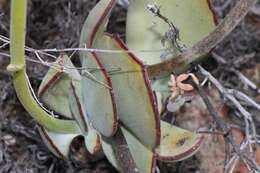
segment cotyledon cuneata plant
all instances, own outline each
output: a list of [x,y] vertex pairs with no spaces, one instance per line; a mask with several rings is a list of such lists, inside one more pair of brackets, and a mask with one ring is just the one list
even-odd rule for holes
[[[155,1],[145,0],[131,0],[129,6],[127,20],[126,44],[116,35],[105,33],[110,14],[117,0],[100,0],[90,13],[85,22],[81,33],[80,46],[88,48],[120,51],[120,53],[94,52],[80,52],[80,58],[83,67],[81,73],[75,68],[67,55],[63,54],[57,59],[55,68],[51,68],[44,78],[38,91],[38,95],[43,103],[50,109],[58,113],[59,117],[49,115],[41,110],[30,111],[30,114],[38,120],[40,124],[39,131],[46,144],[55,155],[64,158],[68,157],[70,144],[74,138],[80,135],[84,136],[86,148],[94,157],[102,151],[113,165],[122,172],[128,172],[122,166],[122,161],[116,151],[120,144],[114,141],[115,137],[119,132],[125,140],[124,147],[129,153],[135,163],[123,163],[127,165],[135,164],[135,172],[150,173],[155,171],[156,160],[171,162],[185,159],[197,152],[204,139],[202,135],[179,128],[164,121],[160,120],[160,111],[170,94],[168,86],[169,76],[157,79],[149,79],[146,67],[163,61],[170,55],[177,55],[179,50],[169,47],[169,43],[161,44],[170,26],[147,10],[147,5],[153,3],[160,7],[161,14],[170,19],[179,30],[179,44],[183,45],[188,48],[210,33],[214,29],[216,21],[208,0],[191,1],[187,0],[159,0]],[[14,58],[8,68],[14,74],[15,86],[21,84],[26,87],[25,63],[17,63]],[[27,109],[38,109],[26,104],[26,96],[18,93],[19,98]],[[18,30],[22,28],[22,26],[12,28],[13,38],[18,37]],[[134,50],[164,50],[159,52],[143,52]],[[18,12],[12,16],[14,22],[19,19]],[[24,1],[14,0],[12,7]]]

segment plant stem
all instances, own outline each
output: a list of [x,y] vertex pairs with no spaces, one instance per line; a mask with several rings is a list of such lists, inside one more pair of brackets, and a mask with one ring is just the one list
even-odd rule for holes
[[113,150],[117,159],[117,161],[121,169],[120,172],[129,173],[138,173],[140,172],[136,170],[138,170],[134,160],[130,152],[130,150],[128,146],[127,148],[127,143],[125,138],[123,134],[121,129],[119,128],[114,136],[110,138],[110,142],[113,148]]
[[236,5],[225,18],[216,28],[216,29],[207,36],[192,47],[186,51],[179,55],[161,63],[151,65],[147,67],[149,78],[155,78],[161,76],[168,75],[173,72],[173,73],[178,74],[183,72],[189,69],[194,65],[198,63],[205,58],[208,53],[228,35],[240,22],[245,16],[253,5],[258,1],[256,0],[240,0]]
[[76,133],[80,132],[79,128],[75,121],[69,120],[63,120],[55,118],[44,111],[38,104],[33,97],[30,89],[27,82],[26,67],[25,58],[25,54],[24,45],[25,47],[26,18],[27,0],[12,0],[11,11],[11,46],[10,44],[11,63],[7,68],[8,71],[12,73],[14,86],[18,97],[20,101],[24,107],[37,122],[52,131],[60,133]]

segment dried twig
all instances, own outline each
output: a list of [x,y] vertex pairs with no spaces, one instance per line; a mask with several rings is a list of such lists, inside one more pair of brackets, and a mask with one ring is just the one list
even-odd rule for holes
[[[217,123],[218,127],[226,134],[224,135],[226,142],[227,142],[231,144],[237,156],[233,157],[229,161],[226,166],[226,169],[229,170],[230,168],[230,164],[231,160],[233,164],[238,159],[236,158],[238,155],[240,159],[245,162],[246,165],[249,165],[250,169],[251,170],[255,170],[260,171],[260,167],[256,164],[254,156],[253,158],[248,155],[254,152],[252,145],[257,145],[258,139],[257,141],[257,136],[254,122],[251,113],[248,112],[240,103],[237,99],[237,96],[244,101],[249,101],[250,104],[255,104],[255,102],[252,103],[253,100],[248,97],[244,97],[246,96],[240,92],[235,92],[235,90],[230,90],[223,87],[210,73],[200,66],[199,65],[199,69],[200,73],[206,77],[220,92],[224,97],[224,98],[229,100],[236,108],[239,111],[243,118],[245,123],[245,129],[246,137],[244,141],[245,144],[247,144],[245,147],[239,148],[234,141],[230,131],[226,131],[230,129],[229,128],[224,121],[218,116],[210,102],[205,93],[200,86],[198,86],[198,90],[206,105],[214,120]],[[259,105],[253,105],[256,107]],[[244,152],[250,152],[249,154]],[[245,149],[249,149],[249,151],[247,150]]]
[[[223,65],[225,65],[223,69],[226,71],[234,73],[241,81],[244,85],[245,86],[250,88],[258,93],[260,93],[260,90],[256,84],[244,75],[244,74],[237,70],[241,65],[241,63],[249,62],[248,61],[248,59],[250,59],[254,57],[255,55],[255,53],[253,53],[246,55],[241,58],[239,58],[234,62],[227,62],[224,57],[221,56],[214,52],[212,52],[212,57],[219,63]],[[251,104],[249,105],[253,106],[258,109],[260,108],[260,105],[251,99],[250,99],[244,94],[241,96],[242,93],[238,91],[236,92],[239,93],[240,96],[239,97],[244,97],[240,99],[246,99],[248,103],[249,101]],[[238,97],[238,95],[236,96]],[[225,68],[226,67],[228,68]]]
[[163,15],[161,14],[160,7],[155,4],[150,4],[147,6],[149,11],[150,11],[156,16],[160,19],[167,23],[169,27],[169,32],[168,30],[165,34],[165,38],[163,38],[162,42],[166,41],[164,40],[169,40],[171,42],[172,46],[177,48],[180,52],[183,52],[183,47],[185,46],[179,45],[181,44],[177,41],[180,41],[179,30],[173,23],[172,21]]
[[260,90],[254,82],[253,82],[249,79],[243,74],[239,71],[235,69],[231,69],[238,77],[243,83],[244,85],[249,87],[254,90],[258,93],[260,94]]
[[[77,51],[88,52],[94,52],[107,53],[111,53],[115,54],[140,52],[143,53],[159,52],[163,52],[166,50],[164,49],[143,50],[116,50],[104,49],[88,48],[84,47],[68,48],[56,49],[58,48],[41,49],[37,49],[30,47],[26,46],[25,49],[28,53],[29,52],[35,53],[36,52],[40,54],[45,55],[48,57],[53,59],[57,59],[58,58],[54,55],[50,54],[52,52],[58,53],[65,52],[73,52]],[[5,44],[5,46],[9,44],[10,44],[10,39],[2,35],[0,35],[0,41],[2,41],[4,46]]]
[[[233,103],[233,104],[243,116],[246,120],[246,122],[250,121],[250,122],[254,121],[252,119],[252,115],[243,107],[235,97],[230,91],[230,90],[225,89],[210,73],[200,66],[199,65],[199,69],[200,73],[206,77],[220,92],[224,97]],[[247,130],[248,132],[250,130],[248,128]],[[255,129],[251,129],[254,131],[255,131]],[[248,133],[247,135],[249,135],[249,132]],[[256,135],[256,134],[257,133],[253,134]]]
[[228,92],[231,93],[238,99],[245,102],[249,105],[259,110],[260,110],[260,104],[259,104],[251,98],[245,94],[240,91],[233,89],[229,89]]

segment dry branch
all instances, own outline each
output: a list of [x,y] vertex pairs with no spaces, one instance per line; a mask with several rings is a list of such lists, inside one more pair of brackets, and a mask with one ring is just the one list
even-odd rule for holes
[[[225,169],[228,170],[231,165],[235,163],[235,160],[239,158],[247,165],[250,170],[254,170],[255,172],[260,171],[260,168],[255,161],[255,156],[251,153],[254,152],[253,145],[257,145],[257,137],[255,125],[252,116],[240,103],[238,99],[242,99],[242,100],[247,101],[252,105],[253,105],[257,108],[258,104],[248,97],[246,97],[242,92],[238,92],[234,90],[230,90],[223,87],[210,73],[200,66],[199,67],[199,72],[211,82],[218,90],[223,96],[225,98],[231,102],[240,113],[243,116],[240,118],[244,119],[245,125],[245,132],[246,136],[243,143],[246,145],[242,147],[242,144],[240,147],[235,143],[234,138],[231,131],[230,132],[230,127],[226,124],[224,120],[220,118],[220,117],[214,109],[209,100],[206,94],[200,86],[197,86],[198,91],[205,103],[209,111],[220,130],[224,133],[225,141],[227,144],[231,144],[233,150],[235,151],[236,155],[230,159],[228,164],[225,165]],[[250,152],[248,154],[248,147]]]

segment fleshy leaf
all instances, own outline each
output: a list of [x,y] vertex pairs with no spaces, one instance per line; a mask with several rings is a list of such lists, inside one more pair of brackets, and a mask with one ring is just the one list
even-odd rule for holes
[[[98,80],[98,82],[90,77],[88,76],[84,76],[83,74],[82,85],[82,91],[85,110],[86,113],[93,128],[103,135],[108,137],[113,135],[116,131],[117,127],[117,119],[115,105],[114,101],[114,97],[110,87],[107,82],[109,80],[103,75],[102,71],[97,70],[91,74]],[[103,68],[99,66],[98,66],[93,55],[89,53],[88,56],[88,65],[89,65],[93,66],[94,65],[99,68]],[[89,64],[91,62],[93,65]],[[91,66],[86,66],[89,67]]]
[[47,130],[42,127],[39,127],[38,129],[41,136],[45,144],[49,149],[52,153],[58,157],[63,158],[68,158],[70,147],[72,140],[77,136],[81,134],[61,134],[52,132]]
[[[110,75],[112,82],[113,88],[113,92],[115,95],[116,102],[118,115],[120,120],[124,125],[132,133],[146,146],[151,149],[159,144],[160,138],[160,119],[158,111],[156,107],[156,101],[152,92],[146,71],[145,67],[133,54],[125,52],[125,53],[108,54],[106,53],[98,53],[102,64],[104,65],[106,69],[120,69],[117,71],[111,71]],[[127,49],[123,42],[116,36],[114,37],[105,35],[96,41],[95,46],[102,49],[113,50],[127,51]]]
[[203,142],[204,136],[195,133],[182,129],[163,121],[161,121],[161,142],[160,146],[156,149],[156,153],[158,154],[158,159],[164,161],[178,161],[183,160],[189,157],[190,157],[198,151],[200,147]]
[[90,128],[90,130],[89,130],[87,135],[85,137],[85,143],[86,147],[90,154],[94,155],[100,152],[101,150],[101,141],[100,137],[95,130]]
[[[147,8],[147,4],[153,5],[153,3],[160,8],[160,13],[167,18],[179,29],[180,43],[184,44],[188,48],[190,47],[207,35],[215,28],[216,20],[215,15],[211,8],[209,0],[166,0],[162,1],[158,0],[153,1],[147,0],[130,0],[130,4],[128,8],[127,21],[126,32],[126,36],[127,44],[131,50],[161,50],[166,48],[162,45],[162,40],[164,37],[166,32],[169,31],[169,25],[164,21],[150,12]],[[166,53],[161,51],[148,53],[146,52],[140,52],[136,51],[135,54],[146,64],[153,64],[158,63],[166,59],[161,56]],[[173,54],[178,54],[178,52],[174,52]]]
[[81,84],[78,80],[74,80],[72,79],[70,83],[71,85],[71,87],[69,91],[69,104],[71,112],[73,116],[79,125],[81,129],[83,132],[87,132],[89,127],[89,121],[87,116],[85,112],[85,110],[83,106],[83,101],[81,89]]
[[105,25],[106,25],[111,12],[116,3],[117,0],[100,0],[96,5],[90,12],[83,26],[80,39],[80,46],[83,47],[91,48],[93,43],[97,37],[98,35],[103,34],[103,33],[105,30]]
[[[99,59],[98,55],[94,52],[81,52],[80,56],[81,58],[81,62],[83,67],[88,69],[92,69],[92,73],[85,71],[82,72],[83,77],[82,82],[82,91],[85,109],[86,112],[93,127],[101,134],[107,137],[112,136],[116,132],[117,126],[117,120],[116,107],[112,90],[112,86],[110,78],[107,72],[104,68]],[[81,34],[80,42],[80,46],[89,48],[93,48],[92,45],[96,38],[99,34],[104,32],[105,26],[112,9],[116,2],[116,0],[101,0],[94,8],[90,13],[84,24]]]
[[39,96],[44,103],[51,109],[57,112],[63,116],[70,118],[72,118],[71,112],[69,104],[69,95],[70,87],[71,89],[70,83],[72,79],[80,83],[81,77],[79,73],[72,63],[67,55],[62,54],[57,60],[56,63],[58,66],[55,68],[50,68],[43,80],[39,88],[38,93]]
[[155,170],[156,161],[156,157],[154,153],[143,145],[140,141],[136,138],[127,130],[121,126],[122,131],[126,140],[132,156],[140,172],[141,173],[153,173]]

